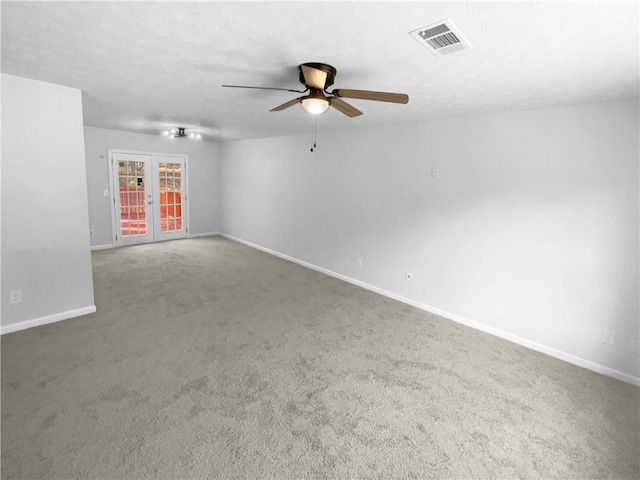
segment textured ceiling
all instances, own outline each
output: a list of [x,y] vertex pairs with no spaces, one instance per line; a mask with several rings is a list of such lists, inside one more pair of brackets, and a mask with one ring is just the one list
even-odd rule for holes
[[[170,126],[192,127],[212,141],[306,133],[312,130],[313,117],[298,106],[276,113],[268,110],[294,97],[294,93],[220,88],[222,84],[258,85],[299,89],[296,65],[306,62],[325,62],[338,69],[334,87],[378,90],[408,93],[410,100],[408,106],[349,99],[365,115],[349,119],[333,109],[318,117],[318,131],[625,98],[637,98],[639,81],[639,15],[637,2],[141,2],[6,2],[2,2],[2,72],[82,89],[85,125],[155,134]],[[475,48],[440,58],[434,56],[409,35],[410,31],[449,17]]]

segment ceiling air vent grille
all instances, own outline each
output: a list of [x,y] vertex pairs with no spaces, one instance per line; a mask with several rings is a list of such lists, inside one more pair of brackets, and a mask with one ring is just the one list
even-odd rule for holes
[[415,38],[415,39],[438,57],[466,49],[474,48],[469,43],[456,28],[453,24],[451,20],[447,19],[446,20],[420,28],[409,33]]

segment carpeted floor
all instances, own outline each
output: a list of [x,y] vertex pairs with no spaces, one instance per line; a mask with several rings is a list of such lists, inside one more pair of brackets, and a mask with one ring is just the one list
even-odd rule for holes
[[220,237],[209,237],[93,252],[97,314],[2,336],[2,479],[98,478],[103,479],[154,478],[286,479],[409,478],[639,478],[639,389],[479,332]]

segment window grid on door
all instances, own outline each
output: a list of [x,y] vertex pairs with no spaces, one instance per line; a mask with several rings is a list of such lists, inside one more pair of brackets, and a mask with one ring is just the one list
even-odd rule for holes
[[160,231],[164,233],[182,231],[183,226],[182,209],[182,201],[181,194],[182,190],[181,173],[181,163],[159,163],[159,170],[160,208]]
[[126,237],[141,235],[146,235],[147,231],[147,213],[145,193],[145,181],[144,162],[126,161],[118,161],[118,168],[119,187],[120,207],[120,214],[121,236]]

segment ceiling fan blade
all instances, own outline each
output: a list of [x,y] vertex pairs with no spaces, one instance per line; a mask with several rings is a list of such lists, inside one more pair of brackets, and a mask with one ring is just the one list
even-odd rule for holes
[[363,99],[368,100],[388,102],[394,103],[407,104],[409,99],[408,95],[399,93],[381,92],[362,90],[338,89],[329,93],[338,97],[345,98]]
[[344,114],[350,117],[355,117],[363,114],[361,111],[349,104],[338,98],[330,98],[329,101],[331,106],[335,108]]
[[270,110],[271,111],[281,111],[295,105],[301,101],[302,97],[301,97],[294,99],[276,107]]
[[222,87],[237,88],[253,89],[270,90],[275,90],[292,92],[299,93],[305,93],[306,91],[307,90],[301,91],[297,90],[280,88],[268,87],[245,86],[234,85],[222,85]]
[[306,85],[312,88],[315,88],[323,90],[325,87],[327,77],[327,73],[321,70],[316,69],[305,65],[301,65],[302,70]]

